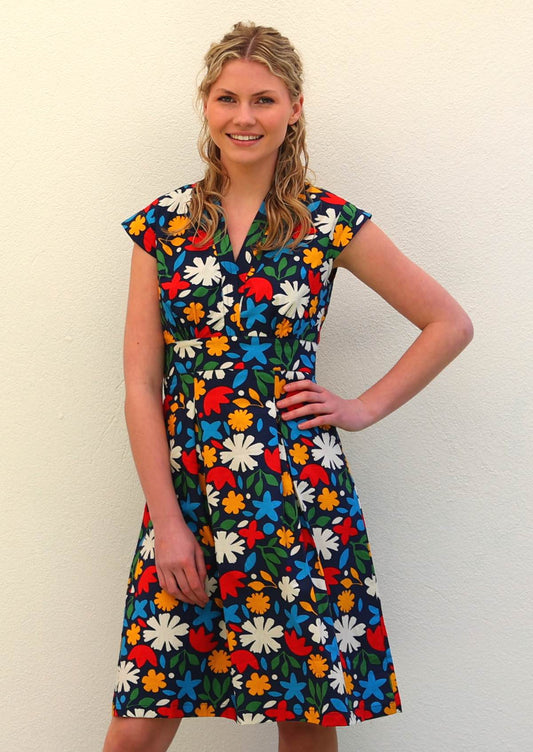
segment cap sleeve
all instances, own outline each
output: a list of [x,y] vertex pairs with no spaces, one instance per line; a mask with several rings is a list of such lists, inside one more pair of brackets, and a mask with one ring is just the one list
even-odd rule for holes
[[144,208],[136,212],[122,222],[122,226],[132,240],[148,253],[154,255],[157,244],[158,236],[157,234],[156,201]]
[[348,244],[364,224],[372,217],[371,213],[360,208],[348,201],[341,200],[342,204],[333,208],[337,209],[338,213],[335,220],[333,228],[329,236],[331,241],[326,254],[326,258],[334,260]]

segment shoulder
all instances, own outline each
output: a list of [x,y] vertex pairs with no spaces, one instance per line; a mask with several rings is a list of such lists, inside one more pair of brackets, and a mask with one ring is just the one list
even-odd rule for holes
[[363,209],[358,205],[330,190],[307,183],[302,198],[310,213],[315,233],[319,235],[327,236],[330,241],[337,247],[344,246],[355,233],[372,215],[369,211]]

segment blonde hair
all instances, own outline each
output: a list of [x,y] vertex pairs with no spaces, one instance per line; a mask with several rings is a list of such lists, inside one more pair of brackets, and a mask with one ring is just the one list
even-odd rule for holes
[[[286,137],[280,148],[271,187],[265,199],[267,226],[266,238],[259,246],[260,251],[286,246],[295,247],[300,240],[307,235],[312,225],[310,213],[301,200],[304,194],[308,164],[308,156],[305,140],[305,121],[303,112],[295,123],[288,126]],[[257,26],[252,23],[237,23],[230,32],[226,34],[220,42],[212,44],[204,58],[206,71],[198,89],[198,104],[202,108],[213,84],[219,76],[225,63],[231,60],[240,59],[258,62],[267,66],[271,73],[281,78],[287,87],[291,101],[296,101],[302,92],[303,69],[300,57],[287,38],[271,27]],[[202,235],[202,245],[213,239],[221,217],[224,213],[221,204],[222,195],[228,185],[229,179],[222,165],[219,149],[211,138],[205,116],[198,144],[200,155],[207,165],[204,177],[195,184],[190,207],[192,225],[206,233]]]

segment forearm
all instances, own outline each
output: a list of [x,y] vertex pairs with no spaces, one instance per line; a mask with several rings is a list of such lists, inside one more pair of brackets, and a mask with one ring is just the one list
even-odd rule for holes
[[427,325],[394,366],[377,382],[358,397],[365,406],[369,413],[368,425],[372,425],[391,413],[405,403],[420,391],[462,351],[472,338],[472,329],[470,320],[467,316],[456,321],[436,321]]
[[178,503],[173,485],[170,467],[168,438],[166,433],[161,398],[157,391],[146,386],[134,384],[127,389],[125,404],[125,415],[133,457],[154,526],[164,524],[170,520],[185,523]]

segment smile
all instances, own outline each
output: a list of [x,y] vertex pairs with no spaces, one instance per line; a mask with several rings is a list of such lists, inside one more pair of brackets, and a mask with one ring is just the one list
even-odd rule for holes
[[249,135],[231,134],[227,134],[232,140],[241,141],[256,141],[262,138],[262,135]]

